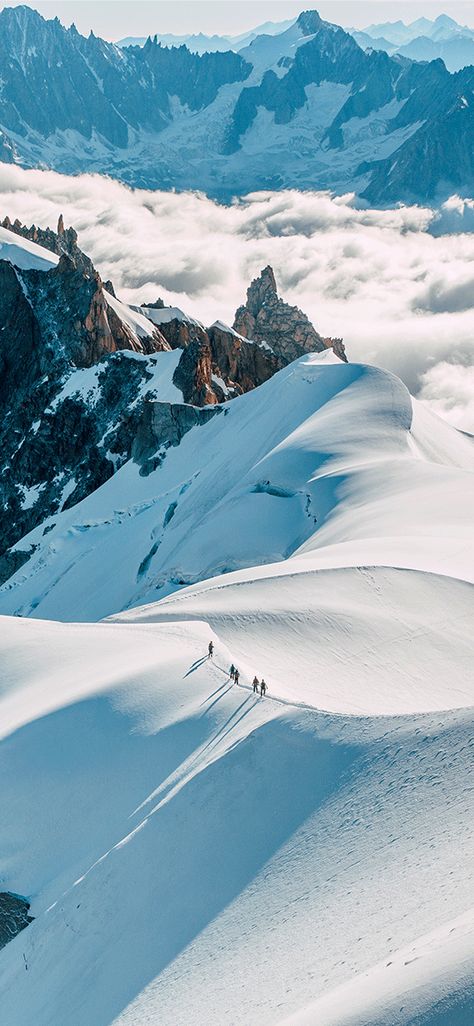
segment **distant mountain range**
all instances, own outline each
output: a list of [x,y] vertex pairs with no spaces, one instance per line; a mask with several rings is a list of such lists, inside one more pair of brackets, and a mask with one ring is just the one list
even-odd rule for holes
[[392,55],[397,54],[419,61],[428,61],[441,58],[449,71],[454,72],[474,63],[474,29],[460,25],[447,15],[441,15],[433,21],[421,18],[406,26],[402,21],[372,25],[361,31],[353,29],[349,30],[358,43],[364,48],[372,47],[376,49],[383,50]]
[[[385,51],[392,55],[397,53],[416,61],[428,61],[441,58],[452,73],[474,63],[474,29],[459,24],[448,15],[441,15],[432,21],[423,17],[407,25],[401,21],[370,25],[363,29],[348,28],[347,30],[363,49],[371,48]],[[287,30],[297,19],[279,23],[268,22],[246,34],[238,36],[206,35],[202,33],[187,35],[157,34],[157,38],[163,46],[179,46],[184,44],[193,52],[199,53],[231,50],[238,52],[248,45],[259,35],[278,35]],[[147,37],[128,37],[117,42],[119,46],[144,45]]]
[[[227,36],[216,34],[210,36],[202,33],[178,35],[170,33],[157,33],[157,39],[164,46],[177,46],[186,45],[192,52],[199,53],[233,50],[238,51],[248,45],[259,35],[277,35],[287,30],[297,20],[293,18],[280,22],[267,21],[249,32],[234,36]],[[148,37],[127,37],[119,40],[117,45],[123,48],[133,45],[144,46]]]
[[441,60],[420,63],[375,49],[363,50],[350,33],[321,19],[316,11],[304,12],[285,31],[259,34],[240,50],[197,54],[184,46],[167,48],[149,38],[143,46],[120,47],[93,36],[83,37],[73,26],[67,31],[57,19],[46,21],[29,7],[16,7],[0,12],[0,158],[29,167],[50,167],[66,173],[103,172],[135,186],[170,189],[198,188],[222,200],[257,189],[308,188],[355,192],[373,204],[384,205],[402,201],[428,201],[454,191],[469,192],[474,189],[474,67],[451,75]]

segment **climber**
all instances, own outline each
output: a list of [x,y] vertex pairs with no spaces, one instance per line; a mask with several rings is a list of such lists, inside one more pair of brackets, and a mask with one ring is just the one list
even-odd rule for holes
[[254,677],[253,682],[253,691],[254,693],[258,693],[259,683],[258,679],[255,675]]
[[261,696],[265,696],[267,688],[266,682],[265,682],[263,678],[262,679],[260,686],[260,692]]
[[233,663],[232,663],[230,668],[229,675],[232,680],[234,679],[235,671],[236,669]]
[[234,676],[234,680],[236,684],[238,684],[240,675],[238,669],[235,669]]
[[208,647],[208,657],[211,658],[212,658],[214,647],[213,643],[214,642],[210,641]]

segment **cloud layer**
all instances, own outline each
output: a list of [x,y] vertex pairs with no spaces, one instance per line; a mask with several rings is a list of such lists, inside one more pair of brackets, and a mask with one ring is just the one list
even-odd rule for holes
[[269,262],[274,268],[282,296],[307,312],[322,335],[344,336],[349,358],[376,363],[399,374],[410,389],[457,426],[474,432],[474,384],[472,368],[474,347],[474,202],[453,197],[437,211],[415,207],[382,211],[357,208],[352,195],[334,199],[327,193],[265,192],[253,194],[224,207],[199,194],[133,191],[115,181],[91,175],[68,177],[51,172],[27,171],[8,165],[0,165],[1,216],[19,217],[23,223],[55,226],[59,213],[78,230],[80,245],[92,258],[104,278],[111,278],[119,295],[128,302],[146,302],[161,296],[209,324],[217,318],[232,323],[234,311],[244,298],[248,282]]

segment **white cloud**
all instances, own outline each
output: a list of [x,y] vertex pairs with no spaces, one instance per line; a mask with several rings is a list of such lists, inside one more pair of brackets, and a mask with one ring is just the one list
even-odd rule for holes
[[466,428],[466,422],[474,426],[474,366],[466,366],[441,362],[426,372],[422,379],[422,385],[419,396],[424,401],[438,414],[448,419],[458,428]]
[[417,207],[373,211],[359,206],[352,195],[334,199],[328,193],[270,192],[255,193],[224,207],[199,194],[133,191],[115,181],[92,175],[69,177],[50,172],[27,171],[8,165],[0,165],[2,213],[29,223],[55,226],[59,213],[78,230],[80,245],[92,258],[104,278],[111,278],[121,298],[133,303],[162,297],[209,323],[217,318],[232,323],[234,311],[244,298],[248,282],[269,262],[274,268],[282,296],[307,312],[322,335],[344,336],[349,358],[377,363],[400,375],[413,393],[420,394],[457,425],[474,431],[472,377],[465,374],[474,352],[474,233],[474,202],[454,197],[436,211]]

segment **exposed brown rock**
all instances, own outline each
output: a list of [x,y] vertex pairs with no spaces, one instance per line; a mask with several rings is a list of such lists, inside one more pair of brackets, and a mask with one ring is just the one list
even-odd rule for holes
[[284,365],[308,352],[320,352],[332,347],[339,358],[346,361],[342,340],[325,339],[316,331],[306,315],[299,308],[291,306],[279,298],[273,269],[268,265],[262,271],[259,277],[253,280],[247,291],[247,302],[237,310],[233,327],[239,334],[259,342],[266,342]]
[[207,329],[211,347],[213,368],[214,375],[222,378],[226,384],[230,393],[234,395],[249,391],[266,381],[282,366],[274,353],[261,347],[257,343],[249,341],[219,322]]
[[196,338],[184,349],[173,378],[174,384],[182,391],[184,402],[198,406],[213,405],[218,403],[218,398],[212,387],[212,357],[209,339],[201,340]]
[[172,349],[182,348],[183,349],[188,347],[190,343],[196,340],[203,343],[208,342],[208,335],[205,329],[198,324],[190,320],[185,320],[178,318],[174,318],[168,321],[159,324],[159,330],[167,341]]

